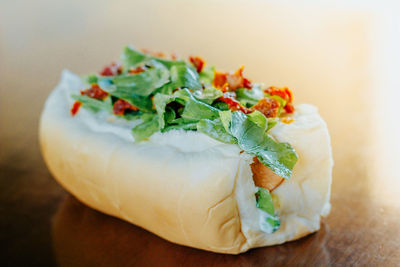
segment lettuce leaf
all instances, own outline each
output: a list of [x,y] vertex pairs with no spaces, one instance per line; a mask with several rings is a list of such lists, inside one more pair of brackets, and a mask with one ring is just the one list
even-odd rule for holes
[[112,109],[113,105],[112,104],[111,97],[107,97],[107,98],[103,100],[99,100],[94,98],[89,97],[85,95],[72,95],[72,98],[82,103],[82,106],[87,109],[95,113],[99,112],[101,110],[105,110],[112,113]]
[[260,112],[257,110],[256,110],[249,114],[248,115],[249,120],[256,124],[265,131],[267,130],[268,126],[267,118]]
[[197,130],[219,141],[226,143],[236,143],[236,142],[235,138],[226,131],[220,119],[218,118],[213,120],[205,119],[200,120],[197,124]]
[[193,68],[185,66],[172,66],[170,70],[171,80],[171,85],[170,85],[173,89],[180,88],[186,88],[194,90],[198,90],[202,88],[202,86],[199,80],[199,77],[197,73]]
[[143,72],[136,74],[128,74],[116,76],[113,80],[113,84],[115,85],[116,89],[110,93],[117,97],[124,99],[130,97],[131,95],[148,96],[151,94],[158,88],[169,82],[169,71],[163,66],[160,63],[159,65]]
[[154,105],[156,109],[158,115],[159,125],[160,129],[163,129],[165,125],[165,120],[164,116],[166,109],[167,104],[168,104],[175,100],[176,97],[173,95],[167,95],[159,93],[158,93],[154,96],[153,101]]
[[297,154],[291,145],[287,143],[279,143],[274,140],[265,132],[265,128],[263,128],[258,125],[242,112],[237,111],[232,114],[232,120],[230,126],[231,133],[237,140],[239,147],[243,149],[246,152],[257,157],[263,164],[270,168],[273,172],[282,177],[288,179],[291,177],[293,167],[297,161]]
[[218,114],[219,110],[210,105],[196,99],[189,90],[185,89],[176,92],[175,95],[185,101],[185,106],[182,114],[181,115],[183,119],[194,121],[198,121],[202,119],[212,119],[216,118],[220,115]]
[[227,110],[223,111],[219,111],[219,116],[222,124],[227,133],[230,133],[230,123],[232,119],[232,112],[230,110]]
[[143,122],[135,126],[132,130],[132,134],[135,140],[135,142],[139,142],[144,140],[148,138],[155,133],[159,131],[159,124],[158,115],[156,114],[146,113],[144,114],[143,114],[141,118]]
[[153,60],[158,62],[165,66],[165,67],[169,69],[173,67],[174,66],[185,66],[189,65],[184,61],[180,60],[170,60],[154,57],[137,50],[134,47],[130,46],[126,46],[124,49],[123,53],[121,56],[122,63],[125,70],[129,70],[130,68],[134,68],[141,64],[146,63]]
[[172,130],[196,130],[197,128],[197,123],[191,122],[186,122],[188,123],[183,123],[170,125],[166,126],[163,130],[160,131],[165,132]]
[[211,87],[206,87],[206,88],[202,90],[198,90],[192,93],[196,97],[196,99],[200,100],[205,103],[209,105],[210,105],[217,99],[223,95],[222,91],[215,89],[217,88]]
[[152,58],[151,57],[135,49],[131,46],[126,46],[121,56],[121,59],[124,69],[127,69],[134,68],[141,63],[148,61]]
[[236,90],[237,100],[244,105],[248,107],[255,105],[258,101],[264,97],[264,93],[263,92],[258,86],[254,86],[252,89],[240,88]]
[[272,230],[267,232],[274,232],[280,228],[280,222],[279,218],[275,215],[272,196],[271,195],[268,190],[260,187],[258,187],[258,190],[256,194],[257,207],[267,213],[266,221],[269,225],[268,229]]
[[213,66],[205,69],[199,74],[199,78],[202,83],[207,85],[211,85],[214,79],[215,73],[215,67]]

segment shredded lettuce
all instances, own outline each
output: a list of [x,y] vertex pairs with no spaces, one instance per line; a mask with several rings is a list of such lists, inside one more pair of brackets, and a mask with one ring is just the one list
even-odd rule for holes
[[[75,100],[82,102],[83,107],[95,112],[102,110],[112,113],[114,102],[118,99],[122,99],[137,107],[139,111],[126,110],[123,118],[130,120],[140,119],[141,123],[131,130],[136,143],[147,139],[156,132],[164,132],[172,130],[189,130],[198,131],[224,143],[237,144],[244,152],[258,157],[260,161],[278,175],[289,179],[297,159],[296,151],[288,144],[278,142],[268,135],[268,131],[278,123],[278,118],[267,118],[257,110],[245,115],[240,111],[232,112],[226,103],[220,99],[223,95],[221,90],[213,87],[215,68],[204,68],[199,75],[193,65],[181,60],[170,60],[158,58],[141,52],[130,46],[126,46],[121,57],[122,63],[122,73],[112,76],[89,75],[85,79],[87,83],[98,83],[101,89],[111,94],[104,100],[98,100],[82,95],[72,95]],[[253,85],[252,89],[240,88],[235,91],[237,101],[250,108],[266,95],[258,85]],[[143,67],[145,71],[137,73],[129,73],[130,69]],[[276,96],[269,96],[280,102],[282,108],[286,101]]]
[[258,186],[258,190],[256,194],[257,207],[267,213],[265,220],[269,225],[271,227],[267,227],[269,231],[267,232],[274,232],[280,228],[280,221],[278,217],[275,213],[274,210],[273,200],[271,195],[269,191],[266,189],[259,187]]
[[148,70],[137,74],[128,74],[116,76],[113,81],[113,83],[116,87],[116,90],[110,93],[122,99],[129,98],[131,95],[148,96],[154,91],[158,88],[169,82],[169,70],[162,65],[157,63],[159,65]]
[[139,142],[144,140],[146,139],[155,133],[159,131],[159,122],[157,114],[154,114],[148,113],[143,115],[141,118],[143,122],[139,124],[132,129],[132,134],[135,140],[135,142]]
[[121,56],[122,64],[125,69],[134,68],[139,65],[139,64],[147,61],[151,59],[151,57],[135,49],[131,46],[126,46],[124,49],[123,53]]
[[236,90],[237,100],[245,106],[250,107],[256,104],[257,104],[258,101],[264,97],[264,94],[262,90],[257,86],[253,86],[253,88],[251,89],[244,88],[240,88]]
[[214,79],[215,73],[215,67],[211,66],[213,67],[211,67],[204,69],[203,70],[199,75],[200,82],[207,85],[211,85]]
[[91,98],[85,95],[72,95],[72,98],[76,100],[77,101],[81,102],[83,107],[95,113],[99,112],[101,110],[105,110],[109,112],[111,112],[113,107],[112,104],[111,97],[107,97],[106,99],[102,100]]
[[185,102],[185,107],[181,115],[186,120],[198,121],[202,119],[213,119],[218,117],[218,109],[201,101],[196,99],[191,92],[187,89],[183,89],[176,92],[176,96],[184,100]]
[[196,99],[200,100],[205,103],[209,105],[210,105],[217,99],[222,96],[223,96],[223,93],[219,90],[213,87],[206,87],[206,88],[202,90],[198,90],[193,93]]
[[212,120],[208,119],[204,119],[200,120],[197,124],[197,130],[215,139],[225,143],[236,143],[236,139],[226,131],[220,119],[219,118]]
[[297,154],[291,145],[287,143],[278,143],[266,133],[265,128],[261,127],[249,117],[240,111],[237,111],[232,114],[232,118],[230,126],[231,133],[237,140],[239,147],[249,154],[256,156],[260,161],[278,175],[288,179],[291,177],[293,167],[297,161]]

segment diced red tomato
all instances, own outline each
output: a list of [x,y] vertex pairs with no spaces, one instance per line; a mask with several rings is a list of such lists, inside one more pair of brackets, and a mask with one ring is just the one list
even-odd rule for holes
[[104,68],[100,73],[100,75],[105,76],[114,76],[122,73],[122,66],[118,63],[112,63],[111,65],[104,67]]
[[126,110],[132,110],[136,111],[140,109],[139,108],[135,106],[124,100],[120,99],[116,101],[113,106],[113,113],[117,115],[124,115]]
[[86,96],[100,100],[102,100],[106,98],[109,94],[105,91],[100,88],[98,84],[92,84],[91,87],[85,90],[81,91],[81,95],[86,95]]
[[202,58],[198,57],[191,57],[193,56],[189,57],[190,62],[193,64],[196,69],[196,70],[199,74],[202,70],[205,64],[205,62]]

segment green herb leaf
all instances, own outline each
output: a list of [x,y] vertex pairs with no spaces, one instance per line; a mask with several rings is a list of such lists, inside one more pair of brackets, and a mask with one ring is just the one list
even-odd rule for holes
[[265,128],[259,126],[243,113],[239,111],[233,112],[230,128],[232,134],[238,141],[239,147],[249,154],[254,155],[265,165],[270,168],[273,172],[282,177],[287,179],[291,177],[293,167],[297,161],[297,155],[292,146],[287,143],[279,143],[275,141],[265,132]]

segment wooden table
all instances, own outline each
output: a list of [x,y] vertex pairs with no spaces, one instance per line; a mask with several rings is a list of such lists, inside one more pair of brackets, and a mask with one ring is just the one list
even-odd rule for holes
[[[369,56],[358,44],[366,38],[363,31],[335,35],[330,39],[309,25],[325,20],[323,14],[318,17],[305,16],[299,25],[289,23],[280,30],[274,30],[287,19],[277,15],[266,16],[263,27],[252,27],[248,30],[233,18],[246,13],[248,24],[263,23],[248,15],[259,10],[252,5],[241,7],[235,1],[231,11],[218,15],[197,1],[193,4],[198,13],[191,13],[190,5],[181,3],[178,9],[161,1],[150,1],[146,3],[123,3],[119,1],[24,1],[0,2],[0,222],[1,262],[15,266],[30,265],[49,266],[58,264],[64,266],[302,266],[400,266],[400,181],[397,169],[399,154],[392,134],[398,130],[398,121],[381,118],[383,106],[375,105],[378,95],[389,92],[372,90],[367,84],[371,76],[364,67]],[[56,84],[62,69],[67,68],[82,74],[97,70],[117,56],[121,47],[129,42],[140,46],[178,51],[185,55],[193,51],[226,68],[233,68],[242,63],[247,64],[250,77],[270,83],[288,83],[294,90],[296,101],[317,104],[331,131],[335,164],[332,191],[332,212],[323,222],[320,231],[300,240],[277,246],[255,249],[238,256],[216,254],[172,244],[144,230],[86,207],[71,196],[52,179],[41,157],[38,142],[37,128],[40,112],[47,95]],[[335,27],[368,29],[363,16],[339,17],[342,22],[351,17],[348,24],[342,26],[337,19],[332,22]],[[274,42],[256,43],[248,41],[257,37],[261,28],[283,38],[273,38]],[[230,25],[223,16],[230,16],[230,22],[245,35],[246,40],[239,39],[233,42],[236,34],[224,30]],[[290,25],[313,31],[306,43]],[[332,44],[342,47],[332,55],[319,48]],[[297,48],[289,51],[285,38],[297,38]],[[199,23],[190,21],[192,15],[204,16],[205,11],[211,12]],[[206,40],[195,33],[202,30],[214,36]],[[306,69],[301,61],[305,52],[311,58]],[[345,59],[349,60],[341,67],[336,63]],[[269,27],[268,20],[278,22]],[[282,14],[284,7],[275,7]],[[169,19],[160,19],[164,13]]]

